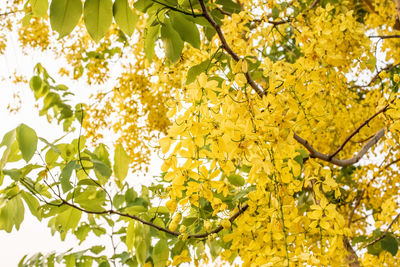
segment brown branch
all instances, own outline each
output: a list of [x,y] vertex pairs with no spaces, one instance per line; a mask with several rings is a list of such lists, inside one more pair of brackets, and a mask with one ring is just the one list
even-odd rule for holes
[[[154,228],[160,231],[170,234],[174,236],[180,236],[181,233],[169,230],[169,229],[159,226],[149,221],[144,220],[137,216],[124,213],[112,209],[101,211],[92,211],[84,209],[63,199],[59,199],[63,202],[58,206],[66,205],[81,211],[82,212],[90,214],[104,215],[107,214],[114,214],[132,219]],[[203,238],[216,233],[220,232],[224,228],[221,226],[216,227],[213,231],[199,234],[194,234],[188,235],[188,238]],[[231,223],[239,217],[243,213],[247,210],[249,204],[245,204],[240,208],[238,212],[237,212],[228,219]]]
[[351,143],[358,143],[359,144],[364,143],[372,138],[374,135],[372,135],[368,137],[361,140],[357,141],[350,140]]
[[393,225],[398,219],[400,217],[400,213],[396,215],[396,216],[389,225],[383,234],[377,238],[370,242],[364,245],[362,248],[365,248],[378,242],[384,238],[387,234],[390,229]]
[[18,12],[22,12],[25,10],[15,10],[13,11],[8,11],[4,13],[0,13],[0,17],[7,16],[11,14],[20,13]]
[[274,26],[279,25],[285,24],[290,22],[290,20],[285,20],[277,21],[270,20],[266,21],[270,24],[273,24]]
[[367,86],[368,86],[375,82],[376,80],[380,78],[380,73],[382,73],[384,71],[388,71],[388,72],[397,67],[400,66],[400,63],[394,65],[392,64],[390,64],[384,68],[379,71],[371,80]]
[[367,7],[367,8],[369,11],[377,14],[377,13],[373,5],[370,1],[371,0],[364,0],[363,2]]
[[[188,238],[203,238],[208,236],[212,234],[214,234],[219,232],[224,229],[223,228],[222,226],[218,226],[217,228],[212,231],[207,233],[197,234],[193,234],[188,236]],[[238,212],[237,212],[232,216],[229,219],[230,222],[232,223],[234,220],[248,209],[248,204],[245,204],[240,208]]]
[[365,126],[373,119],[381,113],[386,111],[389,106],[389,103],[386,105],[381,109],[370,117],[365,121],[355,130],[350,134],[337,150],[329,156],[329,159],[331,159],[338,154],[351,139]]
[[400,38],[400,35],[371,35],[369,36],[367,37],[372,39],[373,38],[387,39]]
[[311,9],[312,9],[321,1],[319,0],[314,0],[310,6],[308,7]]
[[232,13],[226,11],[219,7],[215,8],[222,14],[228,16],[232,16]]
[[344,246],[349,253],[350,253],[347,257],[349,264],[350,267],[360,267],[361,265],[361,264],[358,259],[358,257],[356,253],[350,243],[347,236],[344,236],[343,240]]
[[352,165],[356,163],[367,153],[369,149],[379,141],[379,139],[383,137],[385,133],[385,129],[383,128],[375,134],[375,135],[370,141],[366,143],[358,153],[357,155],[349,159],[343,159],[345,160],[335,158],[331,158],[330,155],[325,154],[321,153],[314,149],[310,143],[306,140],[302,138],[295,133],[294,134],[294,139],[305,147],[309,152],[309,157],[313,158],[317,158],[331,163],[335,165],[344,167],[347,166]]
[[397,20],[399,23],[400,21],[400,0],[395,0],[396,6]]
[[[203,13],[202,12],[203,17],[207,20],[216,31],[219,38],[222,44],[223,49],[236,61],[238,61],[241,59],[231,48],[228,44],[225,38],[221,28],[215,21],[211,16],[206,6],[205,5],[204,0],[199,0],[200,5]],[[247,81],[250,85],[261,98],[265,93],[260,87],[252,78],[249,72],[246,72],[245,75]]]
[[153,2],[163,6],[168,9],[181,13],[186,15],[191,16],[195,18],[197,17],[201,17],[202,15],[203,14],[199,13],[190,12],[176,8],[176,7],[168,5],[168,4],[161,2],[157,0],[150,0]]
[[354,88],[368,87],[372,84],[378,79],[380,78],[380,74],[384,71],[390,71],[395,68],[399,66],[400,64],[399,62],[398,64],[392,65],[394,64],[389,64],[385,67],[378,71],[378,73],[372,78],[368,84],[364,85],[355,85],[351,87]]
[[352,221],[354,215],[356,210],[360,204],[362,199],[365,192],[365,189],[363,189],[358,197],[357,196],[356,202],[350,213],[348,221],[348,226],[346,227],[350,228]]
[[400,158],[397,159],[389,163],[382,168],[385,169],[386,169],[392,165],[400,161]]

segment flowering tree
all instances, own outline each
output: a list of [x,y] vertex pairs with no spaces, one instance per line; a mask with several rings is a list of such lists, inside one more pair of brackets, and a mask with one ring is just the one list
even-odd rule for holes
[[[68,101],[73,97],[68,87],[58,83],[53,74],[38,62],[28,84],[39,104],[40,114],[63,125],[64,132],[81,131],[80,137],[66,144],[59,140],[52,142],[37,136],[33,125],[22,124],[5,135],[0,145],[4,147],[0,165],[0,228],[9,232],[23,222],[25,207],[40,220],[47,217],[52,233],[59,232],[62,240],[68,235],[75,235],[82,243],[90,232],[100,236],[109,233],[112,240],[121,240],[123,244],[114,248],[114,255],[106,255],[103,243],[86,250],[65,253],[39,254],[21,259],[21,265],[61,262],[69,266],[124,264],[152,266],[178,265],[185,262],[204,264],[212,260],[216,264],[240,262],[245,266],[397,266],[400,223],[399,217],[400,103],[397,99],[400,79],[400,0],[301,0],[297,1],[193,0],[27,0],[8,1],[2,8],[0,49],[3,53],[7,46],[7,32],[18,32],[22,49],[42,50],[64,60],[57,74],[76,80],[85,80],[89,85],[100,84],[105,90],[94,92],[91,101],[71,106]],[[150,154],[161,153],[163,160],[159,177],[155,177],[153,184],[138,191],[128,173],[148,170]],[[114,148],[101,144],[105,134],[112,132],[116,136]],[[116,64],[120,71],[115,79],[109,68]]]

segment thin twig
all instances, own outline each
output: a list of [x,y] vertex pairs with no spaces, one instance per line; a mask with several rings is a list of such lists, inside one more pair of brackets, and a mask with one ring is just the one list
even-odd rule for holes
[[[203,17],[207,20],[216,31],[224,49],[235,61],[239,61],[241,59],[231,48],[228,44],[225,38],[221,28],[215,21],[211,16],[206,6],[205,5],[204,0],[199,0],[200,5],[203,13],[202,12]],[[265,93],[260,87],[252,78],[249,72],[246,72],[245,75],[247,81],[260,97],[262,97]]]
[[256,19],[251,22],[258,24],[262,22],[266,22],[275,26],[278,25],[286,24],[291,22],[291,19],[289,18],[286,20],[281,20],[277,21],[271,20],[267,20],[263,17],[260,19]]
[[396,12],[397,14],[396,18],[397,22],[400,22],[400,0],[395,0],[396,8]]
[[354,85],[350,88],[359,88],[368,87],[372,85],[376,80],[380,79],[380,75],[383,71],[387,71],[388,72],[397,67],[400,66],[400,63],[394,65],[393,64],[389,64],[385,67],[378,71],[377,73],[367,84],[363,85]]
[[183,14],[188,15],[194,17],[199,17],[204,16],[200,13],[194,13],[179,9],[173,6],[171,6],[165,3],[155,0],[150,0],[165,7],[171,10],[182,13]]
[[349,159],[345,159],[343,160],[341,159],[331,158],[330,155],[325,154],[321,153],[314,149],[310,143],[306,140],[302,138],[295,133],[294,134],[294,139],[305,147],[309,152],[309,157],[313,158],[317,158],[331,163],[335,165],[344,167],[347,166],[352,165],[356,163],[367,153],[370,148],[374,145],[383,137],[385,133],[385,129],[383,128],[375,134],[375,136],[367,143],[363,146],[363,148],[359,151],[357,155]]
[[396,215],[396,216],[389,225],[383,234],[377,238],[370,242],[364,245],[362,248],[365,248],[378,242],[384,238],[387,234],[390,229],[393,225],[398,219],[400,217],[400,213]]
[[350,213],[348,220],[348,226],[346,227],[350,227],[352,222],[352,220],[356,210],[360,204],[362,199],[365,192],[365,189],[363,189],[360,194],[356,199],[356,200],[355,204]]
[[350,267],[360,267],[361,265],[361,264],[358,259],[358,256],[351,245],[347,236],[344,236],[343,238],[343,242],[344,246],[349,253],[350,253],[347,257],[349,264]]
[[2,13],[0,13],[0,17],[6,16],[12,14],[18,13],[21,12],[25,11],[23,10],[15,10],[13,11],[9,11]]
[[400,38],[400,35],[371,35],[369,36],[367,37],[372,39],[373,38],[385,39]]
[[[386,105],[381,109],[370,117],[365,121],[355,130],[351,133],[336,151],[329,156],[329,159],[331,159],[337,155],[352,138],[365,126],[373,119],[381,113],[386,111],[390,104],[389,102],[387,105]],[[393,102],[392,100],[391,104]]]
[[[91,180],[92,181],[106,193],[109,199],[111,208],[113,205],[113,200],[111,196],[107,190],[98,182],[90,176],[83,164],[82,161],[80,144],[82,127],[83,123],[84,112],[83,109],[82,104],[80,104],[81,112],[81,116],[79,132],[78,143],[77,145],[79,162],[82,169],[85,174],[86,174],[87,178]],[[75,193],[75,188],[74,191]]]
[[400,161],[400,158],[397,159],[389,163],[382,168],[385,169],[386,169],[392,165]]
[[308,7],[311,9],[312,9],[321,1],[319,0],[314,0],[310,6]]
[[226,11],[219,7],[215,8],[222,14],[228,16],[232,16],[232,13]]

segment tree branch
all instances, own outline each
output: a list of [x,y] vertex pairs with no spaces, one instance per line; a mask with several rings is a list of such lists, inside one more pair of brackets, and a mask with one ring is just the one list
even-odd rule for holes
[[373,119],[381,113],[386,111],[390,104],[389,102],[387,105],[386,105],[381,109],[370,117],[365,121],[355,130],[351,133],[341,145],[338,149],[329,156],[329,160],[336,156],[353,137],[365,126]]
[[371,35],[367,37],[370,38],[376,38],[385,39],[400,38],[400,35]]
[[369,149],[379,141],[379,139],[383,137],[385,133],[385,129],[383,128],[375,134],[375,135],[371,140],[366,143],[358,153],[357,155],[349,159],[343,159],[345,160],[335,158],[331,158],[330,155],[325,154],[321,153],[314,149],[310,143],[306,140],[302,138],[295,133],[294,134],[294,139],[305,147],[309,152],[309,157],[313,158],[317,158],[331,163],[335,165],[344,167],[347,166],[352,165],[356,163],[367,153]]
[[361,265],[361,264],[358,259],[358,257],[356,253],[350,243],[347,236],[344,236],[343,240],[344,246],[349,253],[350,253],[347,257],[347,258],[349,262],[349,266],[352,267],[360,267]]
[[15,10],[13,11],[9,11],[2,13],[0,13],[0,17],[7,16],[11,14],[20,13],[18,12],[22,12],[25,10]]
[[400,0],[395,0],[396,6],[397,20],[399,23],[400,21]]
[[[59,198],[62,202],[58,206],[66,205],[81,211],[82,212],[90,214],[104,215],[107,214],[114,214],[132,219],[154,228],[160,231],[170,234],[174,236],[180,236],[181,233],[169,230],[169,229],[159,226],[151,222],[144,220],[137,216],[124,213],[112,209],[101,211],[92,211],[84,209],[63,199]],[[220,232],[224,228],[221,226],[216,227],[213,231],[199,234],[194,234],[188,235],[188,238],[203,238],[216,233]],[[231,223],[239,217],[243,213],[248,209],[248,204],[244,204],[241,208],[240,207],[238,212],[237,212],[228,219]]]
[[314,0],[310,6],[308,7],[311,9],[312,9],[321,1],[319,0]]
[[163,3],[157,0],[150,0],[153,2],[161,5],[171,10],[182,13],[183,14],[188,15],[194,17],[200,17],[204,15],[200,13],[189,12],[184,10],[182,10],[177,8],[173,6],[171,6],[165,3]]
[[353,222],[352,220],[354,216],[356,210],[360,204],[362,199],[365,192],[365,189],[363,189],[360,194],[356,199],[356,200],[355,204],[350,213],[348,220],[348,226],[346,226],[350,228],[352,222]]
[[383,234],[374,240],[364,245],[362,248],[365,248],[378,242],[384,238],[387,234],[390,229],[393,225],[399,218],[400,217],[400,213],[396,215],[396,216],[389,225]]
[[232,16],[232,13],[226,11],[219,7],[215,8],[222,14],[228,16]]
[[[203,238],[208,236],[209,235],[214,234],[219,232],[224,229],[223,228],[222,226],[218,226],[217,228],[212,231],[207,233],[197,234],[193,234],[188,236],[188,238]],[[232,224],[232,222],[249,208],[248,204],[245,204],[240,208],[238,212],[237,212],[232,216],[229,219],[229,220]]]
[[395,68],[399,66],[400,64],[399,62],[398,64],[392,65],[394,64],[389,64],[385,67],[378,71],[378,73],[372,78],[368,84],[364,85],[355,85],[350,88],[356,88],[367,87],[371,85],[373,83],[378,79],[380,78],[380,74],[384,71],[390,71]]
[[[202,12],[203,17],[207,20],[216,31],[219,38],[222,44],[223,49],[236,61],[238,61],[241,59],[231,48],[228,44],[225,38],[221,28],[215,21],[211,16],[206,6],[205,5],[204,0],[199,0],[200,5],[203,13]],[[249,72],[246,72],[245,75],[247,81],[250,85],[261,98],[265,93],[260,87],[252,78]]]

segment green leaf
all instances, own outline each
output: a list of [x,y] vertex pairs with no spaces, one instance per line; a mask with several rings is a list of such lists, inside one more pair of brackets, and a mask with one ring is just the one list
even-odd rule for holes
[[112,171],[107,164],[106,164],[102,161],[94,159],[92,159],[94,170],[95,168],[96,176],[102,176],[97,178],[99,178],[99,179],[103,178],[107,179],[111,176],[112,172]]
[[52,164],[52,163],[56,162],[56,161],[60,155],[61,154],[59,154],[55,151],[53,149],[49,149],[46,153],[45,156],[45,160],[48,165]]
[[37,91],[41,89],[42,83],[42,79],[38,76],[33,76],[30,80],[29,84],[31,89],[34,91]]
[[[70,229],[74,230],[77,226],[80,220],[82,213],[81,211],[76,209],[72,207],[67,207],[66,210],[61,213],[56,217],[55,218],[54,225],[58,228],[60,232],[61,238],[64,242],[67,233]],[[51,222],[52,221],[49,221],[49,226]]]
[[81,243],[85,240],[88,235],[88,234],[90,231],[91,230],[89,225],[87,224],[81,224],[74,232],[75,236],[79,239],[80,243]]
[[230,13],[239,13],[240,11],[240,6],[236,3],[231,0],[217,0],[216,3],[222,5],[222,9]]
[[376,242],[376,243],[371,245],[367,247],[367,251],[368,253],[373,255],[378,256],[382,250],[381,243],[382,242]]
[[53,0],[50,6],[50,22],[52,29],[59,33],[59,39],[67,35],[72,32],[72,31],[78,23],[81,17],[82,13],[82,4],[81,0]]
[[[0,161],[0,174],[1,172],[1,171],[5,166],[8,161],[10,155],[12,150],[12,144],[15,142],[16,138],[16,132],[15,128],[4,135],[2,142],[0,143],[0,147],[5,146],[6,146],[6,148],[4,152]],[[0,186],[2,183],[2,179],[0,176]]]
[[98,185],[94,180],[90,179],[84,179],[80,180],[77,184],[78,186],[85,185],[94,186],[98,186]]
[[130,220],[127,229],[126,238],[125,242],[128,249],[128,251],[132,251],[134,243],[134,236],[135,222],[132,220]]
[[14,169],[16,168],[8,170],[7,169],[3,169],[3,171],[4,175],[8,175],[9,177],[15,181],[19,181],[22,177],[22,171],[19,169]]
[[114,161],[114,170],[115,176],[119,179],[117,180],[123,181],[127,175],[129,167],[129,158],[122,145],[118,144],[115,150]]
[[231,174],[233,175],[228,176],[228,179],[231,184],[237,186],[243,186],[245,184],[245,180],[242,176],[235,174]]
[[[56,146],[45,139],[41,137],[39,137],[39,140],[43,142],[58,154],[59,154],[60,156],[61,152]],[[46,148],[42,149],[42,152],[44,149]]]
[[183,42],[179,35],[174,29],[171,24],[169,20],[166,20],[164,24],[162,25],[161,30],[161,37],[164,44],[165,53],[167,58],[173,63],[177,61],[180,57],[183,47]]
[[144,265],[146,261],[147,249],[148,251],[149,244],[148,240],[149,241],[148,237],[149,231],[148,227],[141,224],[136,224],[135,227],[134,232],[135,242],[134,240],[135,252],[136,258],[139,264]]
[[98,187],[89,187],[80,191],[75,191],[75,202],[85,209],[93,211],[103,211],[104,209],[104,205],[106,198],[106,194],[103,190]]
[[157,214],[159,213],[168,214],[170,213],[169,209],[163,206],[158,206],[160,207],[153,207],[148,210],[149,213],[157,213]]
[[38,218],[40,221],[42,217],[42,215],[40,211],[40,204],[38,200],[30,193],[23,191],[21,191],[21,195],[28,207],[31,212],[31,214]]
[[32,12],[35,16],[44,17],[47,15],[48,3],[49,5],[48,0],[30,0],[30,3],[32,8]]
[[99,266],[100,267],[110,267],[111,266],[108,261],[104,261],[100,263]]
[[16,195],[10,199],[3,202],[0,208],[0,229],[4,229],[8,233],[12,231],[13,226],[15,225],[16,229],[18,230],[20,225],[22,222],[24,218],[24,206],[22,201],[20,195]]
[[121,29],[126,35],[131,36],[133,33],[136,26],[136,24],[139,18],[130,7],[128,1],[129,0],[115,0],[113,8],[114,17],[116,22]]
[[200,47],[200,34],[198,29],[196,25],[191,21],[185,18],[187,17],[181,13],[175,12],[171,14],[171,22],[173,27],[178,33],[183,41],[185,41],[189,43],[195,48],[199,49]]
[[128,204],[132,202],[132,203],[136,200],[137,196],[137,194],[134,190],[133,188],[130,188],[125,191],[125,200]]
[[399,245],[397,240],[393,235],[389,234],[388,234],[380,241],[381,243],[381,245],[382,249],[387,251],[393,255],[391,256],[395,256],[397,254]]
[[38,137],[37,137],[36,133],[33,129],[28,126],[24,124],[22,124],[16,128],[16,140],[17,138],[19,148],[22,154],[23,159],[27,162],[32,158],[37,148]]
[[280,9],[276,6],[274,6],[272,10],[272,18],[275,19],[279,17]]
[[113,206],[117,209],[119,209],[124,202],[125,200],[125,196],[123,195],[118,194],[114,196],[113,199]]
[[84,6],[84,20],[87,30],[89,34],[93,39],[96,42],[100,41],[108,30],[112,22],[113,14],[113,7],[112,0],[86,0]]
[[142,213],[147,211],[147,208],[144,206],[134,205],[136,206],[131,206],[124,209],[123,208],[124,212],[130,213],[128,214],[137,214]]
[[207,69],[210,65],[210,60],[206,60],[201,63],[197,65],[193,66],[188,70],[186,80],[186,84],[189,84],[195,81],[198,75],[207,71]]
[[145,30],[144,49],[146,56],[147,60],[151,63],[155,53],[154,46],[155,48],[155,43],[159,34],[160,29],[160,25],[155,25],[157,26],[147,27]]
[[75,162],[77,161],[69,161],[63,169],[60,176],[60,181],[63,192],[65,193],[72,189],[73,188],[70,182],[70,178],[73,170],[76,169],[80,168],[80,165]]
[[94,254],[98,254],[104,250],[105,248],[105,246],[98,245],[96,246],[92,246],[94,247],[90,248],[90,251],[94,253]]
[[153,4],[153,2],[148,0],[136,0],[134,4],[134,8],[135,8],[140,11],[144,13],[146,12],[149,7]]
[[154,267],[162,267],[166,266],[166,262],[168,261],[169,255],[169,249],[167,241],[163,239],[160,239],[156,244],[153,249],[152,254],[153,261],[154,265]]

